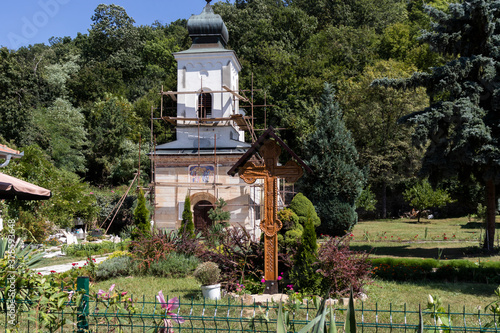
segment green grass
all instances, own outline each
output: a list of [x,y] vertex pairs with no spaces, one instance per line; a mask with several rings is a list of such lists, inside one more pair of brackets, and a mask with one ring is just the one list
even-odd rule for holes
[[470,221],[467,217],[450,219],[422,219],[420,223],[415,220],[404,219],[388,220],[362,221],[356,224],[352,233],[351,248],[355,250],[362,250],[371,252],[374,257],[384,256],[414,258],[452,259],[487,260],[500,260],[500,255],[484,253],[480,247],[484,234],[481,223],[474,220]]
[[[479,308],[483,310],[485,306],[495,300],[494,291],[498,286],[489,284],[463,283],[439,283],[431,282],[409,283],[376,280],[366,286],[366,293],[368,297],[364,304],[364,308],[373,309],[377,306],[381,309],[388,309],[391,302],[394,309],[403,308],[405,304],[409,310],[418,310],[419,303],[425,307],[428,295],[439,295],[445,305],[449,305],[453,311],[462,311],[465,305],[466,312],[475,313]],[[193,298],[201,301],[202,295],[200,287],[195,278],[175,279],[138,276],[118,278],[93,284],[91,285],[91,293],[95,293],[100,289],[107,291],[114,282],[119,291],[126,291],[135,298],[144,296],[146,301],[154,301],[158,291],[162,290],[165,296],[182,298],[186,302]],[[227,295],[221,302],[227,304]]]

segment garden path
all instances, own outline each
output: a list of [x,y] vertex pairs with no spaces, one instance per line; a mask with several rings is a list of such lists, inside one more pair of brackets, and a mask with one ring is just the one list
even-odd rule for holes
[[[86,260],[81,260],[79,261],[75,261],[75,262],[56,265],[46,266],[47,267],[35,268],[34,270],[44,275],[47,275],[53,273],[54,271],[58,273],[64,272],[69,270],[74,267],[82,267],[86,264]],[[107,258],[107,256],[104,256],[100,257],[93,257],[95,260],[95,264],[99,263],[103,261]]]

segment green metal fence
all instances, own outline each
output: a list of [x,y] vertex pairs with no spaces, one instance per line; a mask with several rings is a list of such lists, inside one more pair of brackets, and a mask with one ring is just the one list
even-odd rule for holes
[[[180,300],[179,307],[173,312],[185,320],[182,324],[171,321],[173,332],[276,332],[277,304],[273,303],[247,305],[232,299],[228,298],[218,302],[198,299]],[[59,320],[67,319],[66,323],[55,331],[60,332],[162,332],[165,328],[166,311],[156,299],[148,300],[144,297],[137,299],[132,298],[135,310],[118,309],[108,302],[95,300],[91,297],[75,312],[61,312],[56,314]],[[358,332],[416,332],[420,319],[418,309],[407,310],[406,306],[398,307],[390,305],[386,307],[378,306],[368,310],[360,301],[356,306],[356,317]],[[449,307],[445,315],[451,323],[448,332],[498,332],[497,319],[493,314],[481,312],[469,313],[465,311],[453,312]],[[36,313],[29,312],[30,300],[17,300],[15,325],[10,321],[6,311],[0,319],[0,326],[7,330],[23,332],[49,332],[37,325]],[[297,331],[316,315],[316,309],[313,302],[309,301],[290,314],[289,331]],[[435,332],[442,330],[430,311],[423,311],[422,316],[425,330]],[[345,309],[338,306],[335,310],[335,319],[337,327],[342,327],[345,319]]]

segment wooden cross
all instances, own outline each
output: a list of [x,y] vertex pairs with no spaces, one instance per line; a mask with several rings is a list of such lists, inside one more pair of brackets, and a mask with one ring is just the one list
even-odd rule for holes
[[282,223],[277,217],[278,195],[278,190],[277,186],[278,178],[284,178],[289,182],[295,182],[303,175],[303,170],[300,165],[294,161],[290,160],[283,166],[278,166],[278,159],[281,153],[281,149],[275,140],[268,139],[262,146],[259,151],[264,161],[263,165],[256,165],[252,162],[247,162],[241,167],[239,172],[240,178],[250,185],[258,179],[264,179],[264,209],[265,213],[264,218],[259,225],[264,234],[264,247],[265,251],[264,260],[266,288],[267,293],[273,294],[278,292],[278,250],[277,233],[282,227]]

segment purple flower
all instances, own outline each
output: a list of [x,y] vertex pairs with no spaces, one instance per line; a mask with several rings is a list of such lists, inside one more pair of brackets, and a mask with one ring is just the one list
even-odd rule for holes
[[183,318],[172,312],[171,312],[179,307],[179,301],[177,297],[175,297],[169,300],[168,303],[166,302],[163,294],[160,290],[157,296],[156,296],[162,308],[166,310],[166,314],[170,316],[171,316],[172,320],[180,324],[184,323],[185,320]]
[[266,281],[263,277],[261,280],[261,283],[265,283]]

